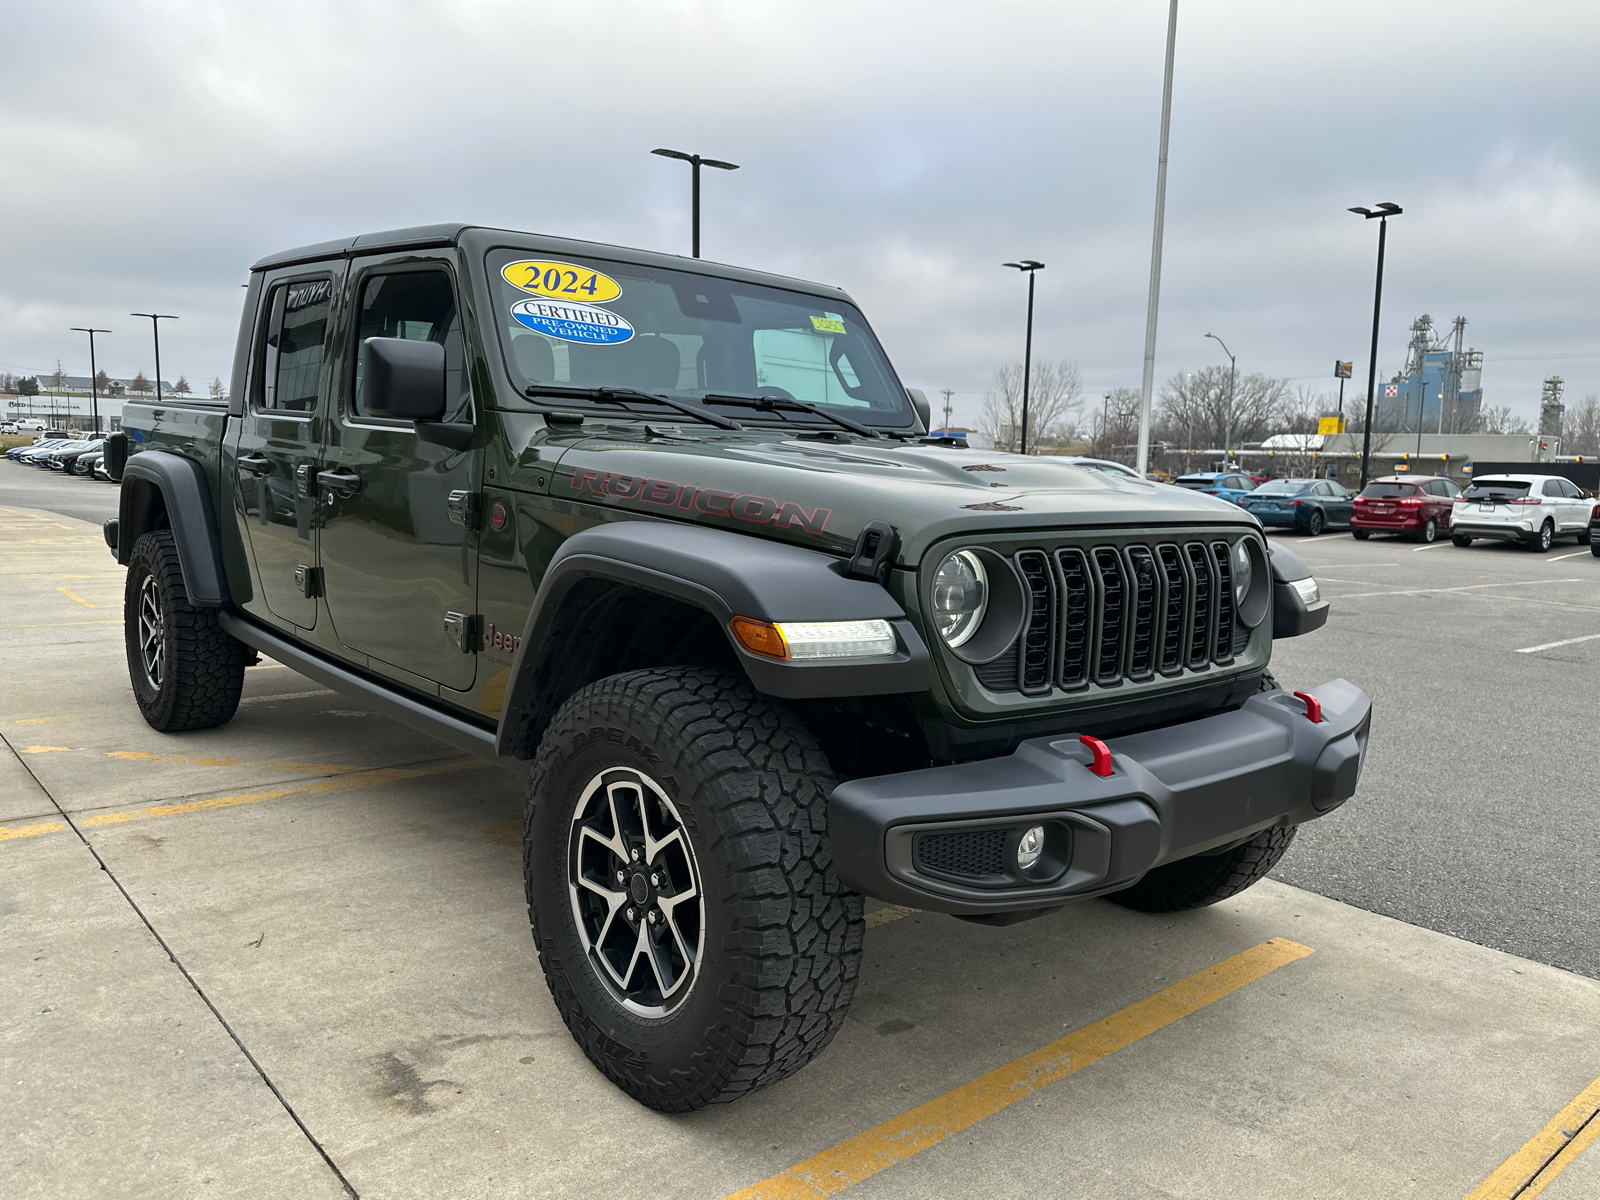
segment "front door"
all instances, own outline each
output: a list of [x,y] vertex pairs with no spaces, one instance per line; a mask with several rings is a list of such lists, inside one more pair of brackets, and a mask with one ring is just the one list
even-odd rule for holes
[[457,691],[470,689],[477,669],[477,539],[473,502],[480,490],[481,451],[459,451],[419,440],[412,423],[382,418],[365,411],[360,348],[367,337],[410,338],[441,343],[446,351],[448,421],[468,422],[474,419],[470,388],[464,369],[463,336],[453,277],[446,264],[408,255],[402,260],[371,259],[355,265],[354,306],[343,326],[341,403],[330,418],[318,484],[322,499],[321,564],[328,611],[340,644],[368,656],[374,669],[389,667]]
[[260,601],[269,615],[307,630],[314,627],[317,614],[315,568],[317,561],[315,540],[318,510],[315,482],[321,439],[319,397],[328,393],[326,361],[333,301],[343,265],[331,269],[293,274],[267,281],[253,352],[249,399],[239,425],[233,482],[236,507],[249,544],[259,596],[246,603],[247,610]]

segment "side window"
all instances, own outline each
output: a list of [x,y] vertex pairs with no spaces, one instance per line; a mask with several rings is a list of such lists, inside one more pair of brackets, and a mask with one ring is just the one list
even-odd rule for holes
[[1462,490],[1459,486],[1448,480],[1440,480],[1441,491],[1444,496],[1452,498],[1460,493]]
[[361,286],[355,336],[355,374],[351,406],[352,414],[364,417],[362,345],[368,337],[397,338],[431,341],[444,345],[446,362],[447,421],[470,421],[470,392],[465,383],[463,342],[458,311],[449,275],[441,270],[421,270],[370,275]]
[[1543,486],[1542,493],[1545,497],[1554,498],[1565,498],[1567,494],[1564,480],[1551,478],[1546,480]]
[[1431,480],[1424,482],[1421,486],[1421,490],[1425,495],[1434,496],[1439,496],[1443,494],[1437,481]]
[[1313,489],[1314,494],[1327,497],[1334,495],[1331,485],[1326,482],[1318,482]]
[[327,278],[276,285],[268,296],[268,316],[255,404],[261,409],[310,414],[316,406],[324,357],[328,318],[332,299],[332,282]]

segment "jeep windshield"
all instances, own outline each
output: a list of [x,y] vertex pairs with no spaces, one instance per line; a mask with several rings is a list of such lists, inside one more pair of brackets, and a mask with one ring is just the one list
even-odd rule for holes
[[[527,250],[499,249],[487,255],[505,358],[513,380],[538,403],[561,403],[537,396],[537,388],[634,389],[697,405],[712,395],[708,414],[728,415],[715,398],[739,397],[799,401],[867,426],[909,430],[915,419],[910,403],[859,310],[841,300],[712,276],[609,260],[543,256]],[[777,406],[770,413],[751,408],[740,420],[772,419],[810,428],[836,426],[814,415]]]

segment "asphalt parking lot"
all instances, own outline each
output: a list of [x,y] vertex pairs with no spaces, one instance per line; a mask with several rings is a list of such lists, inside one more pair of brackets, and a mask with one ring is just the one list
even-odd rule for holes
[[218,731],[156,735],[132,706],[121,656],[121,576],[93,525],[61,514],[74,492],[115,499],[110,487],[44,478],[68,498],[0,508],[0,964],[6,1019],[0,1037],[0,1171],[6,1196],[735,1197],[1127,1196],[1585,1198],[1600,1194],[1600,1126],[1600,938],[1592,916],[1597,835],[1589,812],[1586,681],[1600,649],[1600,560],[1565,542],[1544,557],[1513,549],[1289,537],[1335,600],[1329,629],[1278,648],[1274,670],[1291,687],[1344,675],[1374,695],[1375,729],[1362,790],[1336,815],[1305,829],[1274,879],[1217,908],[1157,919],[1096,902],[1003,930],[877,906],[870,915],[862,987],[847,1025],[828,1053],[794,1079],[733,1106],[677,1118],[646,1112],[609,1087],[572,1043],[546,994],[529,937],[519,875],[521,781],[429,742],[268,661],[249,671],[239,717]]

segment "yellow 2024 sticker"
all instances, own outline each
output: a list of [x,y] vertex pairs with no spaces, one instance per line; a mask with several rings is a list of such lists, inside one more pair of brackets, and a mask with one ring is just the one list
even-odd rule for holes
[[590,268],[559,261],[525,260],[511,263],[502,269],[502,277],[514,287],[535,295],[604,304],[617,298],[622,290],[619,284],[608,276]]
[[847,333],[842,318],[830,314],[823,317],[811,316],[810,319],[815,331],[842,334]]

